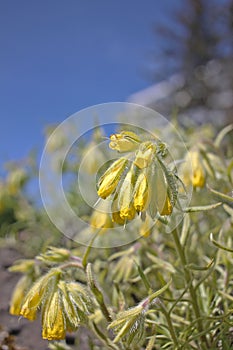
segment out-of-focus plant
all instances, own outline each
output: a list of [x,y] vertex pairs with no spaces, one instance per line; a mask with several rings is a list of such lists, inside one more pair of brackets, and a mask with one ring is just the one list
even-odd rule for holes
[[[232,291],[233,269],[233,242],[232,238],[233,218],[233,201],[232,196],[233,174],[232,150],[230,140],[233,126],[228,126],[216,135],[207,128],[196,131],[180,130],[189,148],[188,155],[180,154],[179,162],[175,168],[169,160],[169,148],[175,147],[146,134],[130,130],[120,130],[109,137],[109,152],[118,152],[118,159],[107,163],[97,176],[97,192],[100,198],[93,210],[84,208],[80,213],[90,224],[93,237],[88,247],[81,246],[67,240],[62,241],[63,246],[53,239],[42,247],[40,253],[34,258],[17,262],[9,269],[13,272],[19,272],[23,274],[13,292],[10,309],[11,314],[20,315],[33,320],[41,313],[42,338],[54,341],[49,345],[51,349],[67,349],[64,340],[67,332],[77,332],[75,337],[79,340],[79,331],[85,332],[91,349],[139,350],[166,349],[230,349],[233,345]],[[130,228],[138,234],[138,240],[120,248],[99,249],[93,248],[92,244],[96,237],[110,241],[112,229],[122,227],[121,235],[131,235]],[[77,155],[77,165],[81,162],[82,155],[87,157],[84,168],[88,174],[99,170],[94,158],[88,158],[88,154],[98,142],[98,132],[91,141],[86,142]],[[183,214],[183,221],[167,233],[166,229],[176,213]],[[192,203],[183,208],[181,198],[187,196],[186,187],[193,186]],[[75,198],[76,194],[71,183],[70,198]],[[76,168],[68,165],[66,171],[74,172]],[[105,159],[106,153],[95,150],[99,155]],[[197,133],[199,142],[195,142]]]

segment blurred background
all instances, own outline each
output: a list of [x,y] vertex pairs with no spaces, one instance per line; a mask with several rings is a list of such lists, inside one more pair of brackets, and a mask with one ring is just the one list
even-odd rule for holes
[[177,112],[181,120],[185,120],[184,115],[200,124],[204,119],[221,125],[232,120],[233,90],[233,0],[186,0],[142,1],[128,0],[122,3],[106,0],[95,1],[57,0],[44,1],[11,0],[0,2],[0,43],[1,47],[0,62],[0,90],[1,140],[0,163],[15,159],[23,159],[31,149],[36,149],[39,159],[43,148],[43,133],[46,125],[60,122],[72,114],[86,107],[104,102],[129,101],[152,107],[167,117]]
[[[10,295],[19,278],[18,274],[13,275],[7,270],[15,260],[23,257],[32,258],[43,252],[51,245],[76,249],[76,256],[83,256],[82,248],[64,236],[50,219],[43,207],[39,190],[38,169],[45,142],[54,127],[75,113],[90,106],[111,102],[132,102],[153,108],[177,126],[187,146],[194,153],[201,180],[202,191],[194,191],[194,205],[213,203],[211,195],[212,191],[221,202],[223,197],[231,202],[232,188],[232,125],[216,133],[233,120],[233,0],[127,0],[123,1],[103,0],[94,1],[82,0],[0,0],[0,114],[1,118],[0,139],[0,280],[1,287],[0,310],[0,350],[8,348],[14,350],[33,349],[36,343],[40,350],[48,349],[47,342],[41,340],[39,319],[36,323],[29,323],[9,314]],[[90,143],[89,135],[82,138],[77,148],[74,144],[64,162],[62,156],[69,140],[63,132],[51,138],[47,152],[51,166],[59,175],[62,170],[62,183],[66,191],[66,200],[76,215],[89,224],[99,213],[85,202],[76,180],[84,155],[88,154],[83,172],[88,194],[98,196],[90,191],[90,178],[96,189],[96,173],[108,158],[108,148],[101,149],[97,147],[105,139],[106,131],[96,128]],[[200,257],[209,256],[210,244],[205,245],[207,237],[206,230],[217,234],[223,222],[229,233],[225,240],[230,246],[231,228],[227,213],[219,211],[211,216],[203,215],[201,220],[194,218],[194,231],[201,236],[199,247],[204,250]],[[184,157],[178,146],[184,146],[169,139],[169,146],[179,153],[178,161]],[[88,234],[74,225],[79,241]],[[47,188],[53,190],[52,182],[56,186],[55,177],[48,177]],[[90,115],[79,122],[89,126],[94,116]],[[66,234],[72,223],[65,216],[64,224]],[[196,261],[195,243],[192,247],[197,266],[203,266],[203,261]],[[16,335],[16,341],[23,346],[13,346],[11,334]],[[226,272],[232,264],[226,258]],[[171,135],[164,128],[160,128],[163,134]],[[1,335],[2,325],[6,329],[5,336]],[[43,174],[50,175],[45,165]],[[58,199],[55,204],[63,210]],[[210,186],[211,190],[204,186],[205,181]],[[80,349],[87,349],[82,344],[82,337]],[[168,253],[172,251],[169,242]],[[83,343],[87,340],[84,332]],[[97,261],[101,269],[103,265]],[[61,216],[56,215],[60,222]]]

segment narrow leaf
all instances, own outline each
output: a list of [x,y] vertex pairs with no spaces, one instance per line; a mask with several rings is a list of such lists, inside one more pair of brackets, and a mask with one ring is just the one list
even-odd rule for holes
[[168,289],[172,281],[171,279],[167,284],[157,291],[152,294],[148,297],[150,302],[151,302],[160,295]]
[[217,247],[225,251],[227,251],[233,253],[233,249],[229,248],[225,246],[224,246],[215,240],[213,239],[213,235],[211,232],[210,237],[210,239],[213,244]]
[[151,287],[148,279],[144,273],[141,267],[135,262],[137,266],[138,270],[138,272],[148,292],[151,291]]
[[220,206],[221,204],[222,206],[222,202],[219,202],[217,203],[204,206],[200,206],[188,207],[184,209],[184,212],[189,213],[189,212],[193,212],[206,211],[214,209]]
[[215,147],[219,148],[220,145],[222,141],[226,134],[233,130],[233,124],[229,124],[231,125],[228,125],[221,130],[217,136],[214,142]]
[[208,189],[221,200],[230,204],[232,204],[233,202],[233,197],[229,196],[225,194],[210,188],[211,187],[207,186]]

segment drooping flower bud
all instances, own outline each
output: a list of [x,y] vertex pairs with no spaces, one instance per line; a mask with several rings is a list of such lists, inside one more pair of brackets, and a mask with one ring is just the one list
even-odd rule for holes
[[205,173],[204,168],[201,161],[200,155],[198,151],[191,151],[190,154],[192,166],[192,172],[193,170],[192,177],[192,184],[194,188],[199,187],[203,187],[205,183]]
[[[30,286],[32,282],[31,278],[27,275],[23,276],[23,278],[22,276],[16,285],[12,295],[10,305],[10,309],[9,311],[11,315],[15,315],[19,316],[20,314],[21,309],[23,301],[28,289]],[[34,319],[36,315],[36,308],[35,311],[35,315],[30,318]]]
[[63,313],[63,311],[61,301],[61,296],[59,290],[56,290],[52,295],[50,299],[46,300],[48,301],[44,303],[42,310],[42,337],[43,339],[54,340],[64,339],[66,331],[65,320]]
[[112,202],[111,211],[112,211],[111,215],[112,213],[112,221],[120,225],[124,225],[125,224],[125,220],[121,218],[120,213],[120,211],[118,203],[118,194],[116,193]]
[[36,318],[36,314],[38,307],[42,304],[44,295],[49,296],[47,295],[52,295],[55,288],[56,288],[58,280],[60,276],[61,272],[59,269],[51,269],[48,273],[37,280],[32,287],[28,292],[25,298],[21,309],[20,314],[21,315],[30,320],[34,320]]
[[100,177],[98,185],[99,187],[97,192],[100,197],[104,199],[106,198],[114,192],[119,182],[121,176],[128,162],[129,161],[125,158],[121,158],[117,160],[106,170],[106,172]]
[[195,188],[200,188],[204,186],[205,182],[205,173],[204,166],[202,162],[200,154],[198,150],[194,149],[189,152],[185,158],[185,162],[181,166],[180,170],[181,176],[183,183],[187,186],[191,185]]
[[155,173],[153,178],[154,184],[154,196],[153,200],[155,200],[159,214],[163,216],[164,215],[171,215],[173,208],[169,195],[169,185],[163,170],[160,166],[158,162],[157,165],[155,169]]
[[110,216],[109,209],[109,201],[105,200],[100,200],[93,212],[90,219],[90,223],[94,230],[98,229],[102,229],[100,233],[103,233],[108,229],[113,227],[113,224]]
[[62,306],[63,314],[63,315],[65,319],[66,328],[69,332],[77,330],[78,327],[80,323],[80,320],[78,316],[77,311],[70,297],[70,293],[68,291],[67,284],[68,283],[64,281],[60,281],[58,285],[58,286],[60,293],[60,298]]
[[151,163],[156,151],[156,147],[155,144],[149,141],[147,142],[141,143],[141,144],[138,151],[137,151],[134,163],[139,169],[143,169],[148,167]]
[[171,202],[169,198],[168,194],[167,192],[165,202],[163,207],[161,211],[160,210],[160,215],[171,215],[173,208],[171,204]]
[[131,167],[125,178],[119,191],[119,198],[118,203],[120,214],[121,219],[126,220],[132,220],[135,216],[136,211],[135,210],[133,203],[134,180],[134,176],[135,176],[133,171]]
[[146,209],[147,205],[148,205],[149,195],[148,183],[146,175],[142,172],[141,172],[138,177],[136,183],[134,191],[134,208],[135,208],[137,212],[141,212]]
[[134,151],[138,146],[141,141],[139,137],[134,133],[129,131],[123,131],[120,133],[116,134],[112,134],[110,137],[111,143],[110,141],[109,147],[114,150],[116,150],[121,153],[126,152]]

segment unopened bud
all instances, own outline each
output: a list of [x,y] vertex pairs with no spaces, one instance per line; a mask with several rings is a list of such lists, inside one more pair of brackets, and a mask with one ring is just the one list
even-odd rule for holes
[[121,158],[117,160],[106,170],[106,172],[100,177],[98,185],[99,185],[98,194],[101,198],[105,199],[106,198],[114,192],[119,182],[121,176],[128,162],[129,161],[125,158]]
[[146,208],[148,204],[149,194],[148,187],[148,183],[146,175],[144,173],[140,173],[137,179],[135,187],[134,198],[134,208],[135,208],[137,212],[141,212],[146,209]]
[[141,141],[139,137],[134,133],[129,131],[122,131],[121,133],[117,134],[112,134],[110,137],[111,143],[110,141],[109,147],[114,150],[116,150],[119,152],[127,152],[134,151],[138,146]]
[[61,298],[60,294],[58,290],[56,290],[48,301],[44,303],[42,311],[42,338],[44,339],[53,340],[64,339],[66,331],[65,326],[65,319],[64,319],[62,307],[61,302]]
[[151,163],[156,151],[156,145],[151,142],[145,142],[140,145],[139,149],[136,154],[136,159],[135,157],[134,163],[138,168],[143,169],[149,166]]
[[120,215],[121,219],[126,220],[132,220],[135,216],[136,211],[133,205],[133,199],[134,179],[134,174],[132,169],[130,169],[130,170],[127,174],[123,182],[119,192],[119,199],[118,203],[120,212]]

